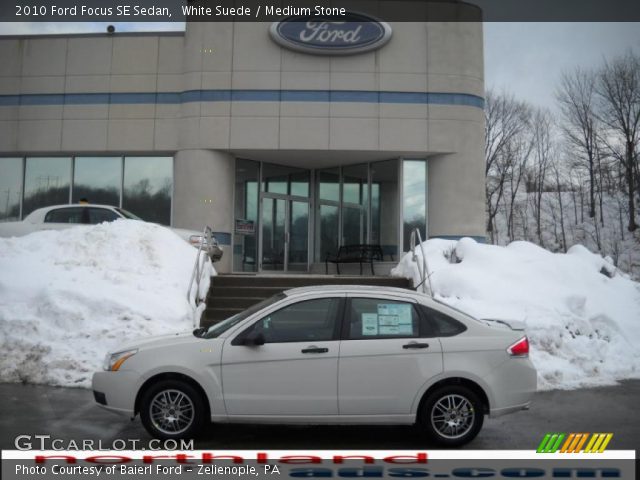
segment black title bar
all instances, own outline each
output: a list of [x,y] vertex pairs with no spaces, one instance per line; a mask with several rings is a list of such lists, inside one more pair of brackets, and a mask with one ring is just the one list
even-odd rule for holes
[[201,21],[205,22],[230,21],[271,22],[286,16],[297,15],[339,18],[342,12],[354,11],[392,22],[441,21],[530,22],[640,22],[640,0],[469,0],[465,2],[457,0],[314,0],[292,1],[249,0],[2,0],[0,7],[0,22],[168,22]]

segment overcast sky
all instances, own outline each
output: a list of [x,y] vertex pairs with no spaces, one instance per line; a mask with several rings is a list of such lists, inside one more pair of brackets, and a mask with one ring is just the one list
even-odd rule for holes
[[[603,60],[623,53],[630,48],[640,54],[640,23],[533,23],[486,23],[484,27],[485,37],[485,82],[487,87],[512,92],[516,97],[540,106],[554,108],[554,94],[561,72],[579,66],[587,68],[599,66]],[[57,33],[87,31],[105,31],[107,23],[82,24],[78,23],[15,24],[0,24],[0,34],[33,33]],[[125,23],[116,25],[118,31],[184,29],[184,24]]]

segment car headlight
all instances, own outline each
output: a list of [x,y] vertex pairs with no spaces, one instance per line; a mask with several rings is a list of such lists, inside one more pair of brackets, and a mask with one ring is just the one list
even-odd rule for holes
[[137,348],[132,350],[122,351],[111,354],[107,354],[104,360],[103,367],[104,371],[118,371],[124,362],[129,358],[138,352]]

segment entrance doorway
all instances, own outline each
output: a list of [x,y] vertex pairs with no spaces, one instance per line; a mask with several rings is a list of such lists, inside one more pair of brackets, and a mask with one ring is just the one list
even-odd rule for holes
[[262,220],[260,253],[260,271],[295,271],[304,272],[308,271],[309,257],[309,204],[307,200],[299,199],[294,199],[290,196],[265,193],[261,195]]

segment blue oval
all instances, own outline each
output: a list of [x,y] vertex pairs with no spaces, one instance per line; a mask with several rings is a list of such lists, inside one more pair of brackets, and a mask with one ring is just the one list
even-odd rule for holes
[[391,27],[386,23],[365,15],[351,12],[339,17],[303,16],[292,16],[272,24],[270,30],[271,35],[274,41],[287,48],[308,53],[333,55],[334,54],[352,54],[365,52],[379,48],[389,41],[391,34]]

